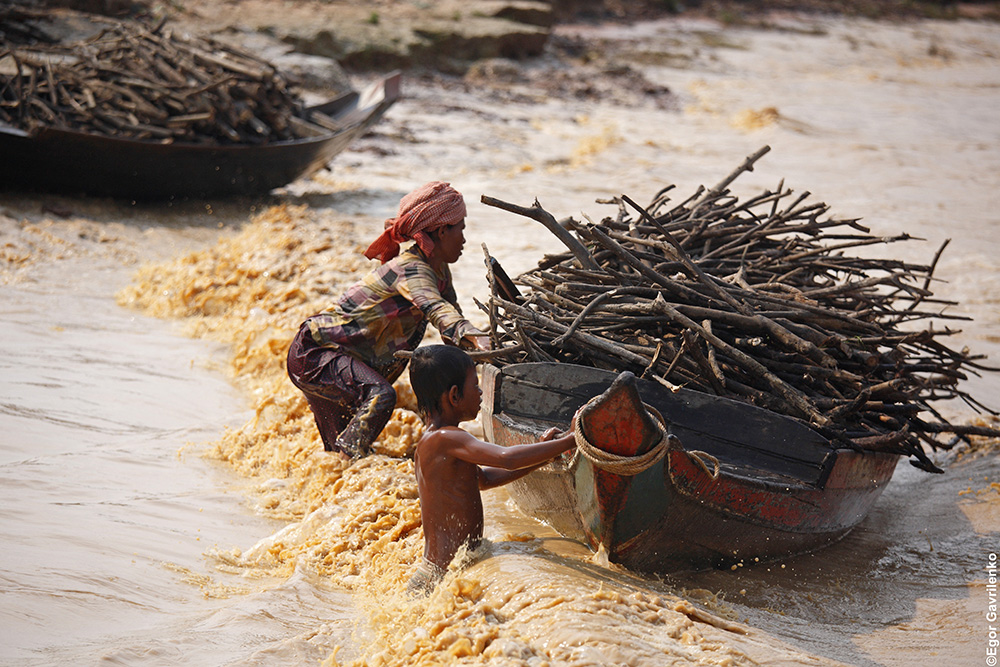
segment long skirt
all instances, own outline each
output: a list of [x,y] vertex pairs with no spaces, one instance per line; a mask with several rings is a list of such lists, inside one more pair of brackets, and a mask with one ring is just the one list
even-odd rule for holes
[[323,347],[316,343],[311,334],[307,324],[303,324],[290,346],[287,359],[287,368],[290,379],[305,395],[326,450],[342,452],[355,459],[370,453],[372,444],[391,417],[396,401],[396,393],[389,381],[369,366],[339,349]]

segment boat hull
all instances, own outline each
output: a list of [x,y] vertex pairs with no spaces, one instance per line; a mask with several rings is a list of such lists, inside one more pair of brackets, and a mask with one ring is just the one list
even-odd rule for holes
[[381,117],[399,96],[399,75],[395,74],[375,84],[362,94],[352,93],[309,110],[324,113],[335,129],[316,131],[316,136],[264,144],[207,145],[133,140],[73,131],[46,128],[30,135],[14,128],[0,126],[0,184],[6,189],[28,190],[146,200],[191,197],[256,195],[266,193],[322,168]]
[[[778,558],[819,548],[842,537],[864,518],[892,476],[898,455],[835,448],[805,425],[744,404],[692,392],[673,393],[652,383],[639,383],[642,400],[663,414],[683,448],[673,449],[651,467],[620,480],[621,491],[609,498],[608,474],[583,455],[560,459],[511,484],[510,495],[520,509],[594,549],[604,547],[610,560],[636,571],[658,573],[729,566]],[[567,424],[570,414],[613,382],[614,373],[562,364],[516,364],[501,370],[489,366],[484,374],[484,424],[488,440],[507,445],[536,441],[547,427]],[[554,388],[576,394],[559,399],[555,408],[543,406],[532,419],[518,402],[545,403],[522,386],[512,389],[512,377],[539,385],[538,393]],[[766,438],[779,440],[768,450],[741,451],[736,440],[742,431],[743,439]],[[781,461],[771,454],[792,448],[802,455],[797,460]],[[719,461],[719,477],[713,477],[712,458]]]

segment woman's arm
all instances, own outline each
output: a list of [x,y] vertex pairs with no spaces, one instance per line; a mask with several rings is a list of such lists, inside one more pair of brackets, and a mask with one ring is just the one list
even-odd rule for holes
[[421,310],[429,322],[441,333],[442,337],[456,344],[465,339],[473,343],[474,347],[482,350],[481,346],[471,339],[485,335],[471,324],[463,315],[457,304],[449,274],[449,283],[445,293],[453,296],[450,301],[439,288],[437,275],[427,262],[419,260],[413,260],[402,266],[403,272],[397,286],[399,293]]

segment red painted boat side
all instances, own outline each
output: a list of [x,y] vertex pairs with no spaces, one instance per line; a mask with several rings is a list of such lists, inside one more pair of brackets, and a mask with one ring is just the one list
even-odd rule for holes
[[[684,451],[670,451],[658,464],[632,477],[618,478],[609,486],[606,471],[597,470],[584,456],[558,460],[511,484],[511,496],[521,510],[546,522],[561,533],[596,548],[603,543],[611,560],[637,571],[661,573],[724,566],[742,561],[767,560],[812,550],[839,539],[862,520],[890,480],[898,460],[896,455],[830,448],[828,465],[813,483],[774,473],[753,474],[753,470],[721,459],[720,476],[715,480]],[[484,375],[484,422],[489,440],[505,445],[533,441],[552,423],[550,415],[537,415],[537,419],[494,411],[503,399],[503,371],[488,368]],[[634,442],[618,447],[624,454]]]
[[836,451],[835,463],[829,478],[822,488],[767,483],[724,473],[714,481],[686,455],[671,452],[670,456],[669,479],[677,491],[718,512],[738,514],[745,521],[795,532],[834,533],[854,526],[866,513],[892,476],[899,456],[880,453],[861,453],[845,449]]
[[[589,440],[606,452],[620,456],[633,456],[649,452],[659,440],[659,431],[646,413],[640,398],[633,386],[625,387],[616,381],[596,402],[588,403],[581,411],[579,426]],[[622,510],[632,478],[597,468],[592,472],[593,477],[594,497],[589,512],[584,511],[584,518],[588,539],[592,545],[605,543],[606,548],[612,548],[613,528],[616,518]]]

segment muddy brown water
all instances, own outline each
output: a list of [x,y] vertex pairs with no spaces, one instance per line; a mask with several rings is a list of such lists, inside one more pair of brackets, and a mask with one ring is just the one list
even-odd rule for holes
[[[484,293],[481,242],[515,275],[561,246],[536,223],[479,204],[481,193],[528,206],[535,199],[558,217],[610,214],[594,200],[624,193],[642,203],[666,184],[677,184],[678,196],[717,182],[763,144],[773,149],[734,189],[749,193],[784,182],[887,235],[905,231],[927,240],[897,246],[905,259],[929,260],[944,238],[953,240],[938,266],[936,293],[961,302],[953,311],[973,317],[956,339],[1000,364],[1000,27],[969,22],[890,25],[843,19],[787,20],[782,30],[755,31],[691,21],[667,21],[627,27],[563,26],[560,31],[599,43],[604,57],[624,60],[677,97],[677,108],[551,98],[527,87],[504,100],[481,91],[412,86],[373,134],[336,159],[332,169],[265,200],[150,204],[15,194],[0,195],[0,228],[5,252],[0,321],[0,532],[5,546],[0,557],[0,661],[4,664],[304,664],[327,660],[338,645],[340,661],[368,656],[371,618],[363,597],[302,568],[282,579],[221,576],[205,553],[212,548],[249,548],[286,526],[256,512],[247,499],[249,482],[199,455],[199,447],[252,417],[250,403],[223,375],[225,348],[186,337],[175,322],[150,319],[116,305],[114,296],[139,264],[208,246],[274,200],[306,204],[322,215],[351,217],[372,238],[404,192],[429,179],[447,179],[464,192],[470,209],[467,249],[455,272],[467,313]],[[517,512],[502,489],[487,493],[487,532],[500,554],[474,566],[472,573],[496,589],[568,600],[583,587],[615,585],[647,595],[678,595],[752,629],[749,639],[711,635],[739,652],[686,654],[635,620],[615,622],[561,602],[523,624],[521,632],[556,657],[551,664],[742,664],[977,665],[987,661],[988,559],[1000,544],[1000,458],[989,453],[934,455],[947,473],[934,477],[901,463],[891,484],[861,527],[830,548],[777,562],[654,579],[596,566],[587,550]],[[967,388],[989,405],[1000,403],[1000,375],[971,378]],[[544,659],[511,650],[493,662],[540,665]],[[972,413],[961,404],[941,407],[951,418],[968,419]],[[536,539],[522,543],[501,538],[526,532]]]

